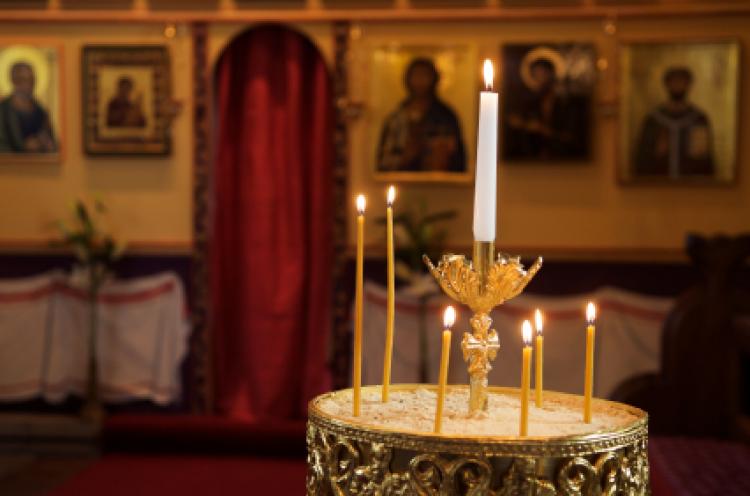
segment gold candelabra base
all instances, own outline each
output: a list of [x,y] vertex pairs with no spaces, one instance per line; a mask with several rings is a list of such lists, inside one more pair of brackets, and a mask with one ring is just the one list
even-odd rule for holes
[[487,377],[500,345],[496,331],[491,328],[492,322],[489,314],[495,307],[520,294],[542,265],[542,258],[538,258],[528,271],[524,269],[519,257],[511,257],[501,253],[495,258],[494,242],[474,241],[472,261],[467,261],[463,255],[445,254],[436,267],[425,255],[423,258],[430,271],[446,294],[457,302],[467,305],[475,312],[470,322],[473,332],[464,334],[462,341],[463,358],[467,362],[470,381],[469,410],[470,414],[488,410],[487,395],[488,382]]
[[[310,402],[307,429],[308,465],[307,496],[382,495],[498,496],[611,495],[650,495],[647,449],[647,413],[628,405],[595,399],[594,410],[626,412],[634,418],[630,423],[584,435],[555,437],[494,437],[443,435],[430,432],[401,431],[368,424],[367,420],[340,417],[326,412],[322,404],[338,395],[352,397],[349,389],[321,395]],[[560,400],[582,402],[582,397],[545,391],[551,401]],[[393,392],[434,387],[429,385],[404,385],[392,385]],[[492,393],[519,394],[516,388],[489,388]],[[380,386],[364,387],[377,394]]]

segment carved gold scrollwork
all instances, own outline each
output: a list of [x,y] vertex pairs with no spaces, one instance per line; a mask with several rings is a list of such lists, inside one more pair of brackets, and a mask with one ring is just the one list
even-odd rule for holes
[[409,465],[409,471],[414,489],[419,496],[438,496],[447,476],[446,471],[436,455],[430,454],[423,454],[417,456],[412,459]]
[[536,474],[536,468],[538,461],[532,457],[520,457],[514,459],[510,467],[504,475],[501,489],[494,494],[497,496],[516,496],[523,495],[546,496],[554,496],[556,492],[555,486],[543,476]]
[[631,447],[625,450],[621,461],[619,487],[621,494],[629,496],[639,495],[639,489],[649,484],[649,467],[647,461],[647,443],[646,438],[638,441]]
[[610,452],[599,456],[595,463],[595,468],[598,475],[598,481],[601,489],[596,493],[603,496],[614,496],[617,492],[620,471],[621,457],[617,452]]
[[[385,442],[366,441],[349,435],[335,428],[323,427],[310,422],[307,429],[308,459],[307,496],[551,496],[555,495],[580,496],[639,496],[649,494],[649,476],[647,454],[647,442],[645,436],[633,439],[628,443],[593,454],[547,458],[542,455],[486,456],[480,452],[476,455],[453,455],[435,452],[404,451]],[[396,464],[404,469],[394,469],[393,465],[397,455],[401,461]]]
[[306,484],[307,494],[324,494],[322,487],[324,483],[326,475],[323,458],[327,452],[322,442],[318,436],[318,429],[311,424],[307,424],[306,438],[308,449],[307,458],[308,470]]
[[595,467],[585,458],[581,457],[574,457],[563,464],[559,471],[557,476],[558,488],[563,495],[570,496],[587,496],[592,494],[592,489],[595,483],[596,471]]
[[[358,450],[350,441],[341,440],[330,447],[330,455],[327,469],[335,494],[349,494],[354,489],[353,494],[357,494],[356,488],[360,482],[355,476],[355,470],[360,464],[360,455]],[[349,492],[342,492],[347,489]]]
[[491,494],[490,488],[493,470],[488,460],[481,458],[475,458],[460,458],[451,462],[448,469],[448,483],[441,494],[451,495],[482,496]]
[[369,464],[362,465],[356,468],[350,486],[350,494],[372,495],[380,494],[380,490],[389,474],[389,466],[392,450],[386,447],[381,443],[371,443],[369,453]]
[[496,492],[496,496],[514,496],[529,493],[528,475],[533,474],[533,462],[526,458],[519,458],[514,460],[502,479],[502,487]]

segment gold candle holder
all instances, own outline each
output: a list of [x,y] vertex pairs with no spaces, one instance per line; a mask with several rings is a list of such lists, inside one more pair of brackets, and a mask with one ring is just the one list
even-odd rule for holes
[[495,307],[520,294],[542,265],[542,260],[540,256],[527,271],[520,262],[520,258],[499,253],[496,260],[494,242],[475,241],[473,248],[473,259],[470,263],[463,255],[445,254],[436,267],[425,254],[423,260],[445,293],[457,302],[467,305],[474,313],[470,321],[472,333],[464,333],[461,345],[464,359],[467,363],[470,380],[469,410],[471,414],[488,410],[487,391],[488,385],[487,376],[500,346],[496,331],[491,329],[492,321],[489,314]]
[[[539,496],[650,495],[647,449],[648,436],[647,413],[623,404],[593,399],[593,409],[597,411],[632,415],[632,421],[586,434],[566,436],[486,436],[436,433],[392,429],[368,420],[367,416],[355,418],[327,413],[325,403],[341,397],[351,398],[351,389],[323,394],[310,402],[307,429],[308,465],[307,496],[364,496],[369,495],[438,496]],[[580,406],[583,397],[546,391],[547,402]],[[431,386],[407,384],[392,385],[392,393],[413,391]],[[518,395],[519,389],[490,387],[490,393]],[[366,386],[362,389],[375,399],[379,393],[379,386]],[[448,386],[449,391],[462,390],[467,386]]]

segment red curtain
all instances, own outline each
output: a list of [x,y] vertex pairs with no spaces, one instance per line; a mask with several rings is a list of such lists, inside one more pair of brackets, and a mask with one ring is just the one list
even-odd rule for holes
[[216,70],[216,158],[212,181],[212,233],[209,245],[211,264],[211,322],[215,377],[215,404],[220,413],[253,420],[305,418],[308,399],[329,388],[329,376],[326,365],[327,339],[330,327],[332,195],[332,88],[325,63],[315,46],[300,34],[280,26],[263,26],[249,30],[232,41],[220,58]]

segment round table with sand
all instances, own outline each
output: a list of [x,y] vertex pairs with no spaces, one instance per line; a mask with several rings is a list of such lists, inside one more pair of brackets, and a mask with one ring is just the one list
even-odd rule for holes
[[582,422],[583,400],[581,396],[545,391],[543,405],[538,409],[530,399],[528,437],[518,437],[520,404],[518,388],[490,388],[488,411],[472,416],[468,414],[468,387],[448,386],[441,433],[433,433],[437,389],[431,385],[393,385],[390,391],[390,402],[381,403],[381,386],[364,387],[362,391],[361,416],[352,416],[352,391],[348,389],[321,395],[310,403],[307,439],[309,471],[307,483],[308,495],[378,494],[495,495],[611,494],[614,490],[629,494],[648,494],[647,414],[639,409],[615,402],[594,399],[592,423]]

